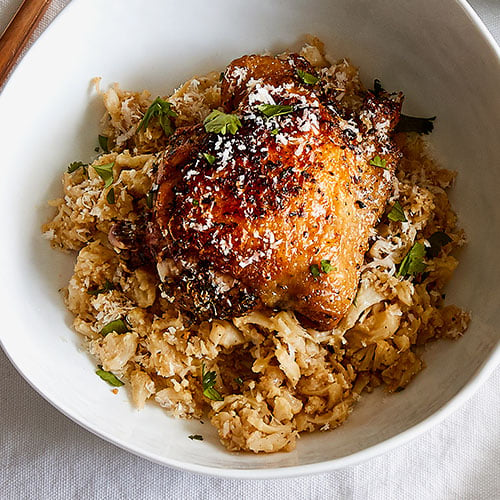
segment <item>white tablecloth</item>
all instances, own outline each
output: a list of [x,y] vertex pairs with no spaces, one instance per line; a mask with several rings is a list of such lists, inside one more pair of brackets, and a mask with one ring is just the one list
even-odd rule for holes
[[[217,479],[174,470],[154,464],[126,452],[96,437],[62,415],[33,390],[14,369],[0,349],[0,500],[37,499],[190,499],[319,499],[469,499],[473,500],[500,499],[500,369],[496,370],[474,397],[444,422],[408,444],[363,464],[323,475],[285,480],[247,481]],[[494,36],[500,41],[500,0],[471,0],[472,4]],[[0,32],[4,28],[21,0],[0,0]],[[54,0],[34,38],[39,34],[66,4],[68,0]]]

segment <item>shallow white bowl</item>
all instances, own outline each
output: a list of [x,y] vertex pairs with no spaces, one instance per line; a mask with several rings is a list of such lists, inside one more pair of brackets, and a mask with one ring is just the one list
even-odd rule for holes
[[[224,0],[172,2],[161,0],[74,0],[24,58],[0,98],[0,114],[2,150],[0,198],[3,227],[0,249],[2,326],[0,337],[4,349],[18,370],[47,400],[76,422],[115,444],[157,462],[188,470],[224,476],[252,478],[281,477],[326,471],[359,462],[405,442],[437,422],[466,400],[497,364],[500,357],[498,319],[500,268],[498,261],[500,214],[500,134],[500,52],[472,10],[462,1],[439,0],[277,1]],[[471,310],[474,318],[466,335],[457,342],[438,342],[428,348],[424,358],[428,366],[401,394],[389,396],[380,391],[363,398],[346,424],[334,432],[303,436],[294,453],[265,455],[227,453],[219,444],[211,425],[170,419],[154,404],[139,413],[130,406],[125,389],[116,397],[94,373],[94,363],[83,350],[58,292],[70,276],[73,258],[51,250],[40,236],[39,226],[50,215],[45,201],[60,194],[60,175],[70,160],[90,158],[97,139],[99,119],[103,110],[88,81],[95,76],[102,76],[104,85],[118,80],[125,89],[150,89],[153,94],[165,94],[190,76],[221,68],[241,54],[297,47],[306,32],[322,37],[332,57],[349,56],[359,67],[367,84],[379,77],[387,89],[402,89],[406,95],[405,113],[438,117],[435,131],[430,138],[436,155],[446,167],[460,171],[452,198],[471,241],[460,256],[460,266],[449,289],[448,300]],[[188,434],[203,433],[204,442],[188,440]]]

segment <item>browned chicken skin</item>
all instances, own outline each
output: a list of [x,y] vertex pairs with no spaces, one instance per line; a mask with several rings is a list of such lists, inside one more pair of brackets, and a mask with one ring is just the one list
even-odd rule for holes
[[[208,133],[202,125],[176,130],[164,154],[157,178],[158,192],[149,231],[162,233],[156,251],[158,268],[167,296],[199,319],[231,317],[261,306],[294,310],[319,329],[333,328],[346,312],[356,293],[361,267],[371,231],[383,211],[392,187],[392,177],[400,155],[389,138],[399,118],[402,96],[367,92],[361,108],[347,111],[338,107],[331,91],[319,82],[315,84],[305,83],[297,70],[316,75],[305,59],[295,55],[276,57],[253,55],[234,60],[225,71],[222,87],[222,101],[225,112],[237,114],[242,125],[235,134]],[[263,104],[293,106],[293,111],[269,118],[257,107]]]

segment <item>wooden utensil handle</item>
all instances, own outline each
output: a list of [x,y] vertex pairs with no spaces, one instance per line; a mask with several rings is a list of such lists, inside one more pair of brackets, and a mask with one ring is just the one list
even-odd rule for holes
[[29,39],[49,5],[50,0],[24,0],[13,18],[0,38],[0,86],[3,84],[8,75]]

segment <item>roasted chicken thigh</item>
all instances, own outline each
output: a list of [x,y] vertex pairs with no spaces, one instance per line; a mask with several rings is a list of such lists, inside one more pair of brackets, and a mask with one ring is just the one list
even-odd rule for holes
[[[390,137],[399,119],[402,98],[401,94],[388,94],[381,90],[363,92],[357,106],[341,107],[336,97],[342,89],[328,87],[305,59],[293,54],[275,57],[251,55],[234,60],[224,72],[222,83],[222,112],[213,116],[220,127],[210,127],[210,119],[204,124],[178,129],[172,136],[162,157],[156,181],[158,189],[147,233],[142,239],[150,246],[149,252],[156,261],[166,297],[198,319],[234,317],[256,307],[291,309],[318,329],[330,329],[338,323],[355,297],[361,268],[371,232],[381,215],[392,188],[392,181],[399,154]],[[109,237],[116,246],[126,248],[117,226]]]

